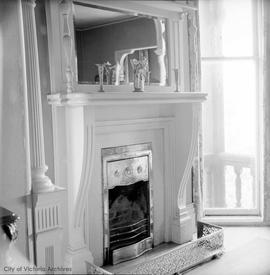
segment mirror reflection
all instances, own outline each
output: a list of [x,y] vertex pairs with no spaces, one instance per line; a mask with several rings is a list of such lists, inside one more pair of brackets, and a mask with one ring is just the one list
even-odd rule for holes
[[[166,36],[166,29],[165,20],[128,13],[120,11],[104,9],[93,6],[85,5],[75,2],[74,7],[74,19],[76,46],[77,61],[78,81],[81,84],[98,84],[102,77],[104,85],[121,85],[133,84],[134,80],[135,68],[134,64],[142,64],[145,81],[145,85],[156,85],[163,86],[167,85],[168,71],[167,73]],[[102,76],[99,72],[100,65],[103,67],[103,71]]]

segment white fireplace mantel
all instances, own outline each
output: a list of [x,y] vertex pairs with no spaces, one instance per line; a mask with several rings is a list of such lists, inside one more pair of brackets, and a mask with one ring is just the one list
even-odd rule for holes
[[64,93],[52,94],[48,96],[48,100],[50,104],[54,105],[63,106],[67,106],[94,105],[98,106],[105,105],[122,105],[145,104],[168,104],[191,103],[195,103],[202,102],[206,99],[207,93],[173,92],[109,92],[97,92],[95,93]]
[[[166,1],[138,3],[141,1],[113,1],[79,0],[80,3],[112,8],[166,19],[167,24],[168,82],[166,86],[145,85],[145,92],[135,93],[132,85],[104,85],[105,92],[98,92],[100,86],[77,83],[77,73],[72,0],[54,1],[46,1],[46,12],[48,28],[49,55],[50,61],[51,92],[47,100],[52,107],[55,177],[56,184],[67,189],[68,226],[64,241],[67,245],[66,264],[72,268],[72,273],[93,273],[90,266],[103,265],[103,242],[101,156],[101,149],[126,145],[151,143],[153,148],[154,218],[154,245],[156,246],[163,242],[173,241],[180,244],[191,240],[195,229],[195,219],[190,176],[194,158],[197,151],[198,132],[200,120],[201,104],[206,98],[206,93],[199,93],[200,89],[197,17],[196,7],[192,1],[187,5],[173,1]],[[176,92],[175,70],[179,70],[180,90],[185,92]],[[89,262],[90,267],[84,265]]]
[[[88,262],[102,265],[102,216],[100,212],[102,208],[101,196],[99,189],[102,185],[101,172],[101,159],[100,152],[102,148],[149,142],[153,143],[154,183],[154,196],[156,227],[156,233],[154,231],[155,245],[164,242],[172,241],[180,244],[191,240],[195,224],[194,207],[192,203],[190,179],[192,165],[197,151],[198,131],[201,112],[201,103],[206,100],[207,94],[203,93],[163,92],[112,92],[84,93],[75,92],[48,95],[48,100],[52,107],[54,122],[55,160],[56,180],[59,185],[68,189],[69,234],[69,251],[67,257],[76,272],[86,272],[79,268],[84,266],[83,262]],[[90,228],[93,222],[97,229]],[[99,198],[97,202],[93,202],[94,198]]]

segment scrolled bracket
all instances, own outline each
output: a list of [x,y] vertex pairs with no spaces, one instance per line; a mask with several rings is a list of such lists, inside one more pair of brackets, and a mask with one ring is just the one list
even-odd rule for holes
[[95,126],[92,124],[86,126],[86,128],[84,140],[84,149],[83,166],[79,190],[76,200],[76,202],[74,214],[75,217],[74,222],[74,227],[81,227],[83,222],[83,216],[86,203],[90,184],[93,171],[93,167],[95,150]]
[[191,175],[191,170],[195,156],[197,151],[198,141],[199,124],[199,120],[201,113],[201,104],[194,104],[192,108],[193,108],[192,113],[193,118],[192,119],[192,132],[190,148],[187,162],[182,179],[180,185],[180,187],[178,193],[177,201],[178,209],[181,209],[186,207],[186,190],[187,182],[188,182]]

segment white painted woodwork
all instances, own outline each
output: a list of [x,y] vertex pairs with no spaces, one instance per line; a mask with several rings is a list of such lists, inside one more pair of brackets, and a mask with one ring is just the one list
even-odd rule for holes
[[[231,63],[241,60],[243,62],[250,60],[254,63],[254,81],[256,87],[256,91],[254,95],[254,101],[256,105],[256,114],[254,118],[256,122],[256,131],[252,131],[256,137],[256,153],[252,156],[242,155],[238,153],[234,155],[225,153],[225,142],[224,123],[219,122],[227,121],[226,112],[224,114],[224,96],[219,81],[215,81],[214,74],[210,76],[211,81],[205,85],[209,87],[209,99],[204,112],[205,128],[205,151],[207,154],[205,157],[205,167],[208,171],[209,176],[204,183],[211,192],[206,190],[207,198],[205,214],[213,221],[219,223],[219,219],[224,225],[228,220],[228,224],[236,223],[241,225],[247,223],[252,224],[263,220],[262,204],[264,195],[261,187],[262,179],[262,164],[263,156],[262,151],[264,134],[262,130],[263,114],[262,102],[265,101],[261,92],[262,78],[261,48],[260,45],[262,36],[261,15],[261,3],[257,1],[251,1],[252,13],[250,20],[251,30],[250,43],[253,49],[252,53],[248,56],[244,56],[235,52],[235,54],[231,53],[230,56],[223,56],[222,54],[203,56],[201,60],[205,68],[216,61],[220,64]],[[230,166],[230,173],[234,176],[233,185],[234,190],[230,196],[235,200],[235,204],[227,205],[226,198],[230,185],[225,191],[225,184],[231,185],[230,182],[221,181],[220,178],[224,177],[224,172]],[[216,29],[216,37],[222,36],[222,22]],[[250,180],[253,186],[249,187],[252,194],[251,196],[244,194],[246,188],[250,185]],[[253,209],[248,209],[247,204],[243,204],[247,196]],[[247,180],[243,178],[246,170],[250,174],[250,178]],[[219,6],[221,12],[218,16],[223,13],[224,9]],[[213,17],[210,23],[216,22]],[[245,97],[249,97],[246,90]],[[218,205],[217,201],[224,201]],[[212,165],[215,163],[218,170]],[[210,18],[208,12],[205,15]],[[200,19],[204,19],[203,13]],[[202,7],[203,10],[203,1],[201,1]],[[210,215],[215,215],[215,217],[210,217]],[[216,193],[213,191],[216,187]],[[241,215],[245,216],[242,219]],[[239,107],[239,113],[241,112]]]
[[174,217],[172,229],[172,238],[171,240],[175,243],[182,244],[192,240],[193,236],[197,231],[196,227],[195,212],[194,206],[191,202],[191,204],[184,206],[183,206],[179,209],[179,213],[178,215]]
[[24,28],[25,53],[27,81],[28,97],[29,119],[30,136],[31,164],[32,190],[36,193],[50,191],[54,189],[54,186],[51,181],[46,175],[47,167],[45,163],[44,141],[43,130],[43,122],[42,113],[41,96],[40,83],[38,53],[36,32],[35,17],[34,11],[35,1],[31,0],[23,0],[22,3],[23,20]]
[[[103,210],[101,156],[102,148],[151,142],[153,150],[153,161],[154,245],[171,241],[182,243],[191,240],[195,229],[195,215],[191,197],[191,170],[195,154],[197,150],[198,120],[201,113],[201,104],[206,98],[206,94],[199,93],[198,85],[193,83],[198,79],[198,64],[193,64],[198,57],[196,50],[196,20],[191,25],[188,13],[195,14],[196,7],[170,1],[160,1],[157,5],[148,1],[94,1],[79,0],[85,4],[90,3],[103,7],[111,7],[126,11],[139,13],[167,19],[167,44],[169,83],[166,87],[146,86],[144,93],[133,93],[133,85],[104,85],[105,93],[98,93],[99,85],[78,84],[74,81],[76,73],[76,62],[74,46],[69,44],[74,40],[74,28],[71,13],[71,0],[57,1],[50,0],[46,3],[52,94],[47,97],[52,106],[53,118],[56,184],[68,189],[68,226],[65,230],[67,237],[66,263],[71,266],[74,273],[86,273],[86,263],[99,265],[103,265]],[[179,70],[180,92],[175,93],[174,68]],[[160,48],[165,49],[164,38],[161,34],[159,38]],[[164,51],[159,51],[160,58],[164,57]],[[192,79],[188,76],[192,70]]]
[[35,262],[38,267],[50,268],[55,267],[59,267],[64,266],[64,258],[63,256],[66,249],[66,245],[64,243],[64,232],[63,227],[66,226],[65,221],[67,217],[66,204],[66,198],[65,200],[66,192],[64,188],[55,187],[54,191],[49,192],[45,192],[33,194],[32,200],[32,204],[34,215],[34,225],[35,230],[31,233],[35,243]]
[[69,93],[73,91],[73,73],[74,73],[72,69],[72,54],[74,45],[72,37],[70,24],[69,21],[69,17],[72,16],[72,4],[71,2],[67,0],[63,0],[60,5],[63,23],[62,28],[63,26],[63,47],[65,59],[65,66],[66,86],[66,92]]
[[188,26],[189,48],[190,53],[189,54],[190,79],[190,91],[192,92],[196,92],[200,91],[201,87],[200,86],[200,58],[199,45],[198,38],[199,40],[198,31],[198,13],[195,11],[191,12],[189,12],[187,16]]
[[[149,1],[144,3],[141,1],[96,1],[80,0],[79,2],[87,4],[93,4],[102,7],[113,8],[129,12],[154,16],[158,18],[165,18],[167,22],[166,27],[167,47],[166,51],[168,56],[168,84],[166,87],[154,86],[146,86],[144,91],[175,91],[174,69],[179,68],[181,84],[180,91],[193,92],[199,92],[199,65],[198,61],[199,55],[197,48],[198,45],[197,38],[196,18],[197,14],[196,8],[182,3],[175,3],[172,1],[159,1],[159,4]],[[48,34],[51,78],[52,88],[52,93],[57,93],[64,92],[68,93],[72,92],[99,92],[99,85],[79,84],[76,82],[77,76],[76,57],[74,43],[74,30],[72,8],[72,0],[57,1],[51,0],[46,2],[46,10],[48,29]],[[112,85],[104,85],[105,91],[133,91],[133,85],[122,85],[118,86]],[[164,35],[158,34],[159,48],[158,54],[161,64],[164,57],[164,51],[165,47],[164,40]],[[190,78],[190,72],[192,72],[192,78]]]
[[[57,159],[58,166],[63,168],[59,173],[59,185],[68,188],[69,234],[69,247],[73,252],[89,248],[88,258],[81,258],[80,262],[91,261],[90,250],[92,254],[96,265],[103,265],[103,212],[101,168],[101,148],[151,142],[153,147],[154,209],[154,245],[173,240],[179,243],[191,240],[195,229],[194,206],[186,206],[186,184],[190,182],[191,169],[194,155],[197,145],[198,126],[197,121],[200,111],[200,104],[207,97],[204,93],[112,93],[80,94],[79,93],[51,95],[48,98],[60,123],[66,126],[62,129],[54,128],[57,138],[56,143],[61,156],[66,156]],[[172,238],[172,232],[178,232],[178,239]],[[77,261],[73,259],[74,264],[79,265]],[[182,229],[179,235],[180,224]]]
[[45,161],[43,126],[39,66],[35,14],[34,10],[36,1],[30,0],[21,1],[24,36],[25,61],[27,85],[28,113],[29,123],[30,147],[32,190],[32,194],[27,197],[28,227],[28,232],[29,244],[35,248],[30,253],[30,257],[34,264],[40,267],[53,267],[62,266],[64,262],[62,255],[66,249],[64,246],[64,234],[63,227],[67,227],[61,218],[67,216],[65,213],[66,205],[64,205],[66,193],[65,190],[54,185],[46,174],[47,168]]
[[[185,93],[183,92],[179,93],[169,92],[171,93],[163,92],[146,92],[142,93],[126,92],[113,92],[109,93],[81,93],[65,94],[67,93],[49,95],[48,100],[50,104],[62,106],[62,105],[79,106],[83,105],[100,106],[126,105],[149,104],[168,104],[191,103],[199,103],[207,99],[206,98],[207,94],[203,93]],[[198,109],[194,108],[196,115],[198,115]]]

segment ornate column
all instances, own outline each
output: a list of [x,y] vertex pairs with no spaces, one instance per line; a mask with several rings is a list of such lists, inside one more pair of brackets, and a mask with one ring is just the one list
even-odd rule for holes
[[42,113],[41,94],[40,83],[39,66],[37,42],[36,31],[34,8],[35,6],[35,0],[22,0],[23,23],[24,27],[25,51],[26,66],[28,97],[29,118],[31,161],[31,166],[32,188],[33,192],[36,193],[44,192],[53,190],[54,186],[48,176],[45,174],[48,168],[45,163],[44,139],[43,132],[43,120]]
[[160,84],[161,86],[166,84],[166,73],[165,60],[164,60],[166,52],[166,44],[164,36],[165,34],[165,24],[161,18],[154,19],[154,20],[156,31],[157,45],[157,49],[155,50],[155,54],[156,53],[159,66],[159,74]]
[[187,16],[188,28],[189,44],[189,48],[190,54],[189,52],[190,80],[190,91],[193,92],[200,92],[201,88],[200,69],[200,56],[199,39],[198,16],[198,12],[194,10],[195,11],[189,11]]
[[69,0],[63,0],[60,5],[62,11],[63,23],[62,29],[63,33],[63,45],[65,60],[65,66],[66,86],[66,92],[69,93],[73,92],[73,81],[72,60],[72,55],[73,49],[72,45],[73,45],[71,30],[69,21],[69,17],[72,16],[72,2]]
[[28,222],[28,237],[29,245],[34,247],[34,255],[29,255],[35,264],[44,268],[62,266],[63,262],[62,255],[64,245],[63,236],[63,232],[66,227],[65,223],[66,219],[65,211],[66,207],[65,199],[66,193],[64,189],[56,186],[52,183],[49,177],[45,174],[48,168],[45,163],[42,109],[39,67],[38,50],[34,7],[35,9],[35,0],[22,0],[22,16],[24,35],[25,59],[27,82],[27,89],[29,121],[30,145],[31,167],[32,189],[33,193],[27,197],[27,202],[29,215]]

